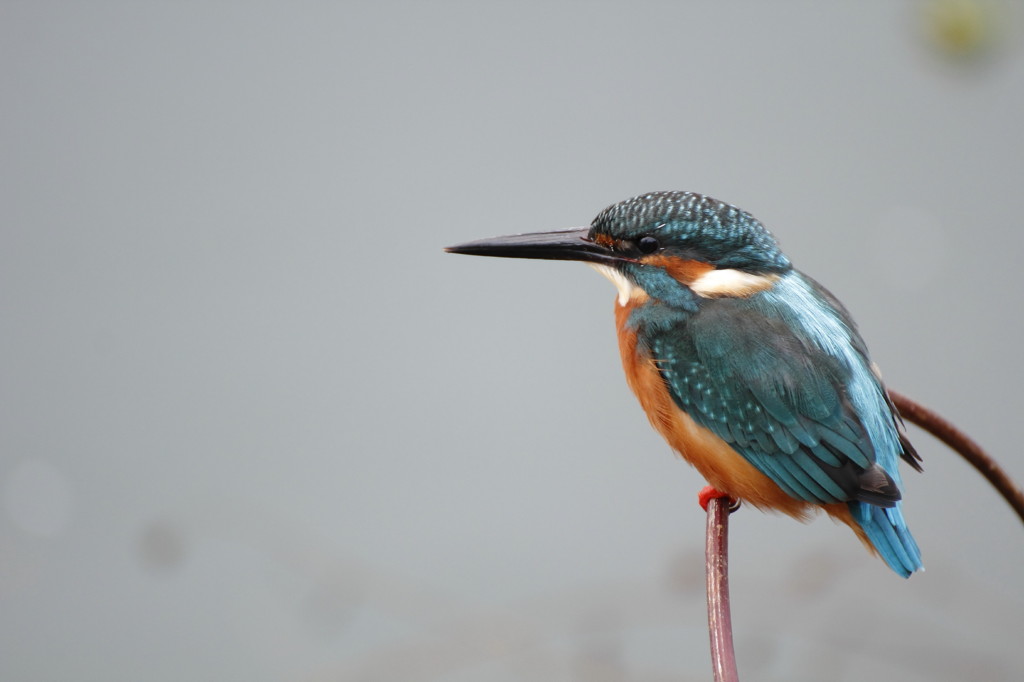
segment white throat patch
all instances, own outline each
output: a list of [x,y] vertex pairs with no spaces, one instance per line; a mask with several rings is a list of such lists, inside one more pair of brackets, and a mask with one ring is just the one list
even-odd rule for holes
[[608,265],[595,263],[586,263],[591,267],[605,277],[614,284],[618,292],[618,301],[619,305],[625,306],[631,298],[645,295],[645,292],[630,281],[628,278],[615,268]]

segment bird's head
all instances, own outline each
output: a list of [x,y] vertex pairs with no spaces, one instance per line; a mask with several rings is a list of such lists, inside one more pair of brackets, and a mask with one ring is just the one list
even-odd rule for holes
[[589,227],[486,239],[447,248],[448,252],[474,255],[583,261],[593,266],[612,281],[618,289],[620,303],[624,305],[631,299],[653,298],[671,306],[692,307],[694,297],[747,296],[770,287],[791,266],[772,235],[750,214],[706,196],[688,192],[656,192],[638,196],[612,205],[598,214]]

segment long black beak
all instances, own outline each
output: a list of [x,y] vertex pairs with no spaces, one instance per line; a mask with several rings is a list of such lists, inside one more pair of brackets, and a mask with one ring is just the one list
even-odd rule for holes
[[613,265],[629,259],[593,241],[588,238],[589,228],[574,228],[565,230],[505,236],[475,241],[445,248],[450,253],[499,257],[583,261]]

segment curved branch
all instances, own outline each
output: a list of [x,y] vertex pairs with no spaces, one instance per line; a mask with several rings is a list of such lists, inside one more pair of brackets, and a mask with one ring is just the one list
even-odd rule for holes
[[906,396],[890,390],[889,395],[900,414],[907,420],[927,431],[961,455],[985,477],[997,490],[1024,522],[1024,493],[995,461],[983,451],[980,446],[946,419]]

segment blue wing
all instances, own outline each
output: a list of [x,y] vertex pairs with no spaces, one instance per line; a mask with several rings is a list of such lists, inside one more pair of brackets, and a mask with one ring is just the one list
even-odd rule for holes
[[712,431],[794,498],[817,504],[848,502],[855,517],[889,565],[904,575],[920,567],[920,557],[900,513],[898,458],[902,457],[917,468],[917,455],[897,429],[897,418],[877,377],[871,371],[865,347],[845,310],[829,293],[795,271],[783,276],[773,289],[748,298],[723,298],[704,301],[699,312],[671,328],[648,329],[644,339],[676,404],[700,424]]

